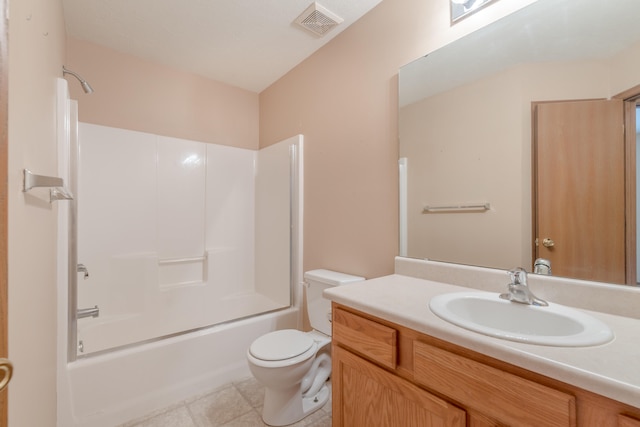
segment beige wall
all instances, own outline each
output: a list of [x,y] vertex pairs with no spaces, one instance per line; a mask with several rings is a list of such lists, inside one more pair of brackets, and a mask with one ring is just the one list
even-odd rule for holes
[[221,83],[156,63],[126,55],[104,47],[69,37],[67,41],[67,68],[76,72],[89,82],[95,91],[90,95],[84,94],[78,82],[69,77],[71,97],[78,100],[79,120],[83,122],[192,140],[252,149],[258,149],[258,94]]
[[56,255],[56,205],[49,204],[47,191],[35,190],[27,194],[22,193],[22,169],[27,168],[38,174],[57,175],[56,148],[56,118],[55,111],[56,77],[62,77],[62,65],[65,54],[65,36],[61,0],[10,1],[9,46],[9,163],[8,167],[9,275],[9,356],[15,366],[15,375],[9,387],[9,426],[56,426]]
[[610,93],[614,94],[618,94],[636,86],[638,79],[638,75],[640,72],[640,44],[636,44],[627,50],[621,52],[612,58],[610,65],[610,75],[611,86]]
[[300,133],[305,134],[305,208],[304,269],[327,268],[372,277],[393,273],[393,258],[397,253],[398,242],[397,187],[397,75],[399,67],[471,31],[532,1],[500,1],[450,28],[448,0],[386,0],[320,50],[262,93],[260,97],[260,146],[268,146],[285,137]]

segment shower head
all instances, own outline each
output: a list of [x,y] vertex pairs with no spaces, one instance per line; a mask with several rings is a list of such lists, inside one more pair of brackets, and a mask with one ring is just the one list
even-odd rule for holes
[[89,94],[93,93],[93,90],[89,83],[76,73],[70,70],[66,69],[66,68],[63,64],[63,75],[65,74],[69,74],[75,77],[80,83],[82,88],[85,93]]

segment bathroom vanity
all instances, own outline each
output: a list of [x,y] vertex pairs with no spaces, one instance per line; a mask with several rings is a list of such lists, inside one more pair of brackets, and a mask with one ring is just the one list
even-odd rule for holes
[[612,328],[615,339],[607,344],[589,347],[552,347],[508,341],[472,332],[444,321],[429,311],[429,300],[436,295],[470,290],[465,287],[396,274],[326,291],[325,296],[333,301],[332,381],[333,387],[333,426],[599,426],[640,427],[640,347],[636,338],[640,320],[601,312],[589,312]]

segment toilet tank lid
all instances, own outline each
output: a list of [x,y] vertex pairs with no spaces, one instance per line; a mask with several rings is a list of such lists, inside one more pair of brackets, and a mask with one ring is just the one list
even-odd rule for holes
[[363,277],[357,276],[333,271],[324,269],[317,269],[306,272],[304,275],[305,280],[312,280],[323,283],[331,285],[336,286],[357,282],[363,281],[366,279]]

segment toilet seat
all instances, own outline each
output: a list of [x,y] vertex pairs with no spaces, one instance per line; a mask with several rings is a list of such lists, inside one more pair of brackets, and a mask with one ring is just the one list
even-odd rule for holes
[[256,339],[250,346],[249,351],[252,356],[263,361],[280,361],[294,358],[310,350],[315,341],[307,334],[298,330],[290,329],[286,329],[268,333]]

